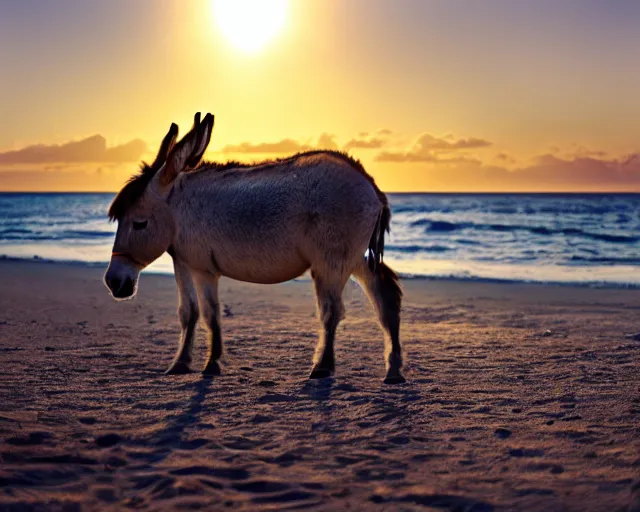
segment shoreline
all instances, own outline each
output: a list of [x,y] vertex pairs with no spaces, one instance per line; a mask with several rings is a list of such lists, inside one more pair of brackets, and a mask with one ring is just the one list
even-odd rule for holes
[[[464,277],[452,275],[448,276],[432,275],[416,275],[409,273],[397,272],[403,282],[416,281],[489,284],[504,285],[518,285],[545,286],[575,288],[623,290],[625,289],[634,290],[640,289],[640,283],[629,283],[602,281],[551,281],[523,280],[503,278],[479,277],[474,276]],[[0,253],[0,262],[35,264],[40,264],[62,266],[94,268],[101,268],[106,271],[109,262],[96,262],[76,260],[59,260],[41,257],[36,255],[32,257],[15,257]],[[144,269],[141,275],[149,275],[174,277],[174,273],[155,269]],[[311,282],[306,272],[301,276],[290,281],[296,282]],[[640,266],[637,271],[640,275]]]

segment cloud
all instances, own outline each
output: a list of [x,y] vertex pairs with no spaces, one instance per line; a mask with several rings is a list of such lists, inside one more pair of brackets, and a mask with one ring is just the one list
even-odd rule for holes
[[617,188],[621,185],[640,185],[640,153],[633,153],[624,157],[611,159],[602,159],[590,157],[579,157],[566,159],[550,154],[538,156],[534,161],[533,165],[513,171],[512,180],[523,183],[538,184],[547,184],[553,186],[580,187],[597,185],[602,188],[611,187]]
[[472,137],[464,139],[456,139],[451,136],[440,138],[435,137],[426,133],[420,136],[416,144],[416,149],[429,150],[438,150],[453,151],[467,149],[476,149],[491,146],[491,142],[483,139]]
[[224,146],[221,151],[225,153],[252,154],[269,154],[294,153],[316,149],[325,149],[334,150],[339,148],[335,140],[335,135],[327,133],[323,133],[319,136],[316,144],[302,143],[294,139],[286,138],[276,142],[268,142],[258,143],[244,142],[237,144],[232,144]]
[[416,183],[421,183],[420,189],[437,192],[454,192],[458,191],[479,192],[594,192],[602,191],[621,192],[640,191],[640,153],[633,153],[620,158],[602,159],[590,157],[562,158],[556,155],[548,154],[537,156],[531,164],[511,169],[498,165],[486,165],[477,160],[452,162],[447,166],[434,165],[414,166],[408,171]]
[[43,144],[28,146],[22,149],[0,153],[0,164],[4,165],[27,164],[92,162],[109,163],[118,163],[138,161],[147,149],[145,142],[138,139],[133,140],[125,144],[107,148],[105,138],[99,134],[79,141],[74,141],[59,145],[43,145]]
[[505,163],[508,164],[515,164],[517,160],[507,153],[503,152],[499,152],[501,153],[496,154],[495,159]]
[[576,146],[570,154],[570,156],[577,158],[584,157],[593,157],[602,158],[607,156],[607,152],[600,150],[595,150],[587,148],[583,146]]
[[345,144],[343,148],[346,151],[352,149],[379,149],[385,146],[388,140],[375,137],[373,138],[366,138],[352,139]]
[[443,153],[457,152],[463,150],[479,149],[491,146],[491,142],[480,138],[475,137],[456,139],[452,136],[448,136],[439,138],[427,133],[423,133],[418,138],[414,145],[409,151],[403,152],[390,152],[386,151],[378,154],[375,159],[381,162],[418,162],[441,163],[450,163],[470,161],[477,161],[466,156],[460,157],[442,156]]
[[382,151],[374,159],[375,161],[382,162],[405,163],[420,163],[443,164],[481,164],[480,160],[472,157],[462,156],[440,156],[439,154],[433,153],[419,154]]
[[58,192],[71,191],[113,191],[119,189],[129,178],[134,170],[130,163],[107,164],[80,162],[78,163],[60,164],[43,166],[39,164],[19,165],[11,165],[4,167],[0,167],[0,189],[4,191],[54,191]]
[[[336,150],[340,149],[340,145],[336,142],[336,138],[335,134],[325,132],[320,135],[315,142],[311,141],[302,142],[292,138],[287,138],[272,142],[243,142],[236,144],[228,144],[221,149],[221,153],[248,154],[289,154],[313,150]],[[379,129],[375,133],[363,131],[343,145],[342,149],[346,151],[353,149],[379,149],[385,146],[388,141],[388,137],[392,132],[388,129]]]
[[286,138],[276,142],[260,143],[255,143],[245,142],[238,144],[233,144],[227,145],[222,148],[222,152],[227,153],[242,153],[246,154],[259,153],[290,153],[308,150],[311,149],[311,146],[303,144],[293,139]]
[[388,129],[380,129],[374,132],[359,132],[357,136],[348,141],[343,147],[344,152],[353,149],[379,149],[385,147],[389,142],[389,138],[393,132]]
[[335,135],[326,133],[324,133],[319,136],[316,148],[318,149],[337,150],[338,146],[335,140]]

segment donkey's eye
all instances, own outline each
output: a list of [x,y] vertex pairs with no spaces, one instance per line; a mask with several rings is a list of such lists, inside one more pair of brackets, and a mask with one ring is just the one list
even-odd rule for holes
[[133,221],[133,229],[136,230],[141,230],[147,227],[148,221],[144,220],[146,221]]

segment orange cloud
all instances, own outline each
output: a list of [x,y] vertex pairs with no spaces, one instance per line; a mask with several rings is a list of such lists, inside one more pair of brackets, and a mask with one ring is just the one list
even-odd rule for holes
[[317,149],[337,150],[338,146],[335,140],[335,135],[326,133],[324,133],[319,136],[316,148]]
[[28,164],[59,163],[96,162],[105,163],[118,163],[138,161],[147,149],[145,142],[137,138],[125,144],[107,148],[105,138],[100,135],[95,135],[82,140],[69,142],[61,145],[34,145],[18,150],[0,153],[0,165]]
[[311,146],[303,144],[293,139],[286,138],[276,142],[266,143],[255,143],[245,142],[238,144],[233,144],[227,145],[222,148],[222,152],[227,153],[242,153],[246,154],[257,153],[292,153],[311,149]]
[[254,154],[258,153],[265,154],[295,153],[315,149],[337,149],[338,147],[333,134],[324,133],[319,136],[316,145],[312,144],[302,143],[294,139],[288,138],[275,142],[269,142],[257,143],[245,142],[238,144],[233,144],[227,145],[222,148],[223,153]]
[[418,137],[415,144],[409,151],[401,152],[396,151],[392,152],[385,151],[378,154],[374,160],[384,162],[418,162],[441,163],[466,163],[479,162],[476,159],[465,156],[442,156],[442,153],[448,153],[466,150],[484,148],[492,145],[490,141],[474,137],[458,139],[451,137],[446,137],[438,138],[428,133],[424,133]]
[[635,153],[618,159],[602,159],[590,157],[578,157],[570,159],[564,159],[550,154],[542,155],[536,158],[533,165],[513,171],[512,181],[526,182],[556,186],[565,186],[569,191],[572,186],[577,188],[596,186],[601,188],[608,187],[618,188],[621,186],[640,185],[640,153]]
[[[510,169],[496,165],[485,165],[478,161],[472,162],[453,162],[448,166],[436,166],[420,169],[414,165],[406,176],[410,177],[415,189],[426,191],[451,192],[461,191],[476,192],[629,192],[640,191],[640,153],[634,153],[625,157],[614,159],[599,159],[590,157],[564,158],[549,154],[536,157],[531,165]],[[396,173],[396,181],[400,177]]]
[[384,139],[373,137],[375,138],[366,138],[352,139],[345,144],[343,148],[344,150],[357,149],[378,149],[384,147],[388,140]]
[[516,161],[512,156],[507,153],[503,152],[499,152],[501,153],[496,154],[495,159],[499,160],[508,164],[512,164],[516,163]]
[[421,153],[409,152],[404,153],[400,152],[394,152],[382,151],[374,159],[375,161],[382,162],[405,163],[421,163],[444,164],[465,164],[482,165],[479,159],[466,156],[442,156],[438,153],[432,152]]

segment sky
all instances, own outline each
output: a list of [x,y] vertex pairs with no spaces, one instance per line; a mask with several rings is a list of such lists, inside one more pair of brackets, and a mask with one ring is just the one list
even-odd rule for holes
[[[255,20],[250,6],[242,10],[238,26],[226,26],[214,0],[183,1],[173,0],[0,0],[0,191],[117,191],[143,160],[151,160],[171,122],[177,122],[185,134],[196,111],[215,113],[216,123],[206,159],[261,161],[312,148],[341,149],[360,159],[382,189],[389,192],[522,191],[640,191],[640,1],[629,0],[274,0],[285,4],[281,26],[258,48],[247,52],[238,41]],[[259,14],[260,24],[268,23],[270,15]]]

